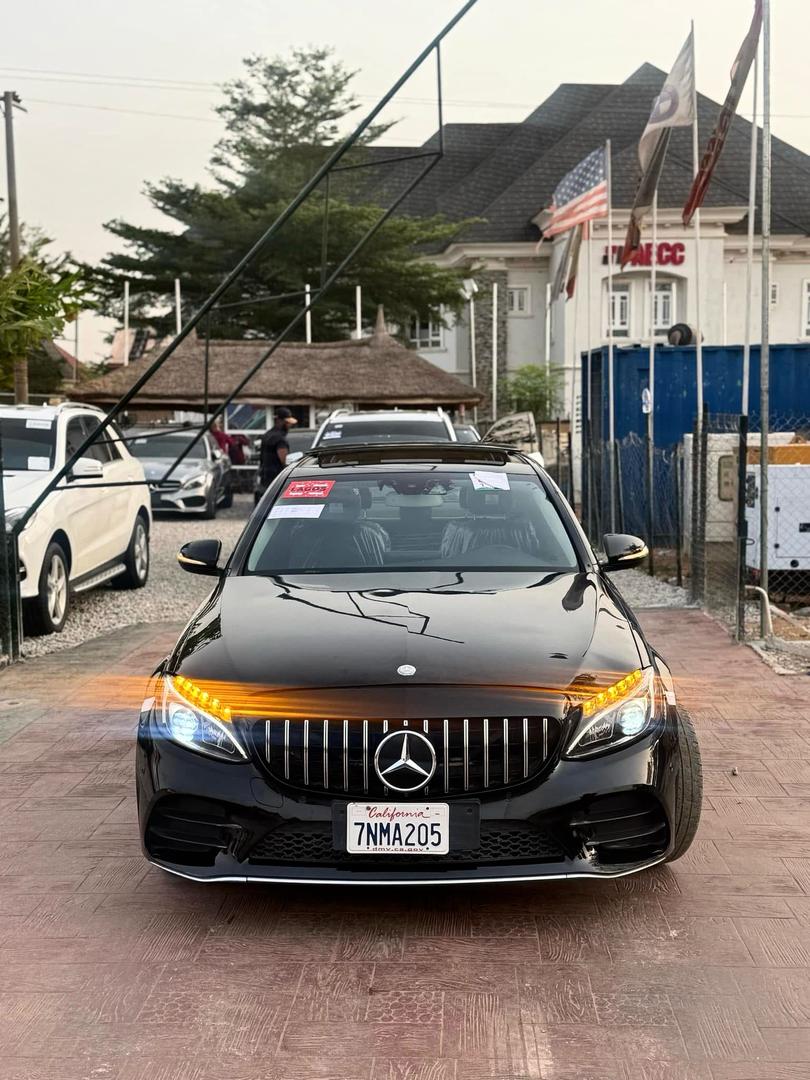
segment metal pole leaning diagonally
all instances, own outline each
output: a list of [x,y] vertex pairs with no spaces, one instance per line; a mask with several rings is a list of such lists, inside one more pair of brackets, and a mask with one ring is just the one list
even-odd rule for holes
[[[174,339],[156,358],[115,405],[95,430],[78,447],[14,526],[15,533],[19,534],[45,499],[69,473],[74,464],[105,431],[120,413],[198,325],[226,292],[241,276],[327,175],[358,141],[389,102],[474,5],[478,0],[467,0],[459,10],[421,52],[356,128],[328,157],[285,209],[188,320]],[[352,259],[358,250],[356,245],[346,259]],[[221,413],[221,407],[212,416],[208,426]],[[288,328],[288,331],[301,320],[295,317]],[[340,271],[348,264],[345,259],[340,266]],[[370,229],[363,242],[373,233]],[[322,294],[323,289],[316,294],[316,300]],[[327,284],[335,280],[334,273]],[[414,187],[408,184],[408,192]],[[300,311],[300,319],[306,312]]]

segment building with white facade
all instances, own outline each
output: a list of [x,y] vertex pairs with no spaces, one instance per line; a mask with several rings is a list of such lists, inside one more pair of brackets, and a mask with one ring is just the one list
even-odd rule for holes
[[[646,64],[620,85],[564,84],[520,124],[448,125],[445,129],[445,157],[403,205],[406,213],[441,213],[454,220],[473,219],[435,259],[444,265],[460,266],[477,287],[462,317],[447,327],[427,319],[414,320],[410,337],[421,353],[443,369],[477,385],[487,396],[480,415],[490,415],[493,364],[500,378],[524,364],[554,364],[567,370],[563,416],[571,412],[573,379],[582,351],[608,342],[608,251],[621,249],[638,178],[637,144],[666,73]],[[675,128],[659,190],[655,335],[660,341],[675,322],[699,325],[706,344],[740,344],[744,337],[750,123],[738,117],[734,121],[702,213],[701,266],[698,274],[695,229],[682,227],[681,213],[692,179],[692,130]],[[810,157],[777,139],[773,142],[771,341],[788,343],[810,339]],[[546,294],[566,238],[543,243],[538,221],[562,176],[608,138],[612,145],[614,227],[609,238],[606,220],[595,222],[591,241],[583,246],[575,298],[546,305]],[[618,345],[650,342],[650,230],[646,228],[641,259],[624,269],[614,263],[613,334]],[[701,145],[707,140],[720,112],[719,104],[699,95],[698,106]],[[755,264],[752,330],[755,342],[760,332],[760,266]],[[475,316],[475,372],[472,368],[471,316]],[[399,179],[406,183],[414,163],[402,164]],[[493,321],[493,284],[497,284],[498,309]],[[759,220],[754,255],[759,260]],[[435,147],[435,135],[425,148]]]

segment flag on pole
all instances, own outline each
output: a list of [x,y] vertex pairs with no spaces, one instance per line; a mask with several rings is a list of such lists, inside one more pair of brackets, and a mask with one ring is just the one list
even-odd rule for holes
[[702,205],[723,148],[757,50],[763,17],[762,0],[757,0],[750,28],[741,46],[731,70],[731,84],[715,128],[708,143],[683,211],[683,223],[688,226],[698,208]]
[[543,238],[550,238],[593,219],[606,216],[608,208],[608,190],[605,147],[600,147],[585,158],[561,180],[554,192],[552,204],[547,211],[547,223],[543,231]]
[[640,139],[638,152],[642,175],[636,193],[621,259],[623,268],[640,246],[642,221],[650,211],[663,167],[673,127],[690,126],[694,118],[694,85],[695,75],[693,35],[690,33],[676,60],[670,73],[654,103],[647,125]]
[[582,235],[583,225],[578,225],[568,231],[557,268],[552,289],[552,298],[556,300],[564,294],[569,300],[574,293]]

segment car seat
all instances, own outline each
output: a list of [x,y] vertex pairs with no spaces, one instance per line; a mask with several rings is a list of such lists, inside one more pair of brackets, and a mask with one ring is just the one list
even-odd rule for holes
[[494,546],[514,548],[532,556],[537,556],[540,547],[534,525],[526,518],[516,500],[512,491],[494,490],[474,490],[463,486],[460,493],[460,505],[470,515],[460,520],[449,522],[444,531],[441,544],[442,558],[451,558],[472,551]]

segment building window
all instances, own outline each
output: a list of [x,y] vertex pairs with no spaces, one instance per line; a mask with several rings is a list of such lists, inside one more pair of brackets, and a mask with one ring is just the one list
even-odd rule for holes
[[657,283],[654,304],[654,325],[656,333],[668,331],[675,322],[675,287],[673,283]]
[[629,284],[614,285],[610,296],[611,304],[611,309],[610,313],[613,336],[626,338],[629,334],[630,316],[630,289]]
[[441,322],[430,317],[426,319],[415,316],[411,319],[409,330],[409,340],[411,344],[421,349],[432,349],[441,348],[443,344],[443,328]]
[[779,300],[779,283],[771,283],[770,290],[770,303],[772,307],[778,306]]
[[507,288],[507,313],[510,315],[527,317],[531,315],[531,287],[527,285],[511,286]]
[[802,296],[802,337],[810,337],[810,280],[805,280],[802,287],[803,291]]

